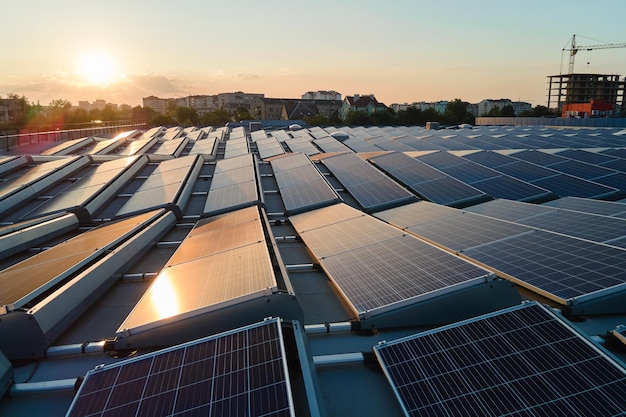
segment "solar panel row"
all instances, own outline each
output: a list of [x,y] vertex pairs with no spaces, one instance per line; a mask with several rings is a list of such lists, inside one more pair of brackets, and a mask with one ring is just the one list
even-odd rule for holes
[[331,279],[359,317],[366,318],[416,301],[419,297],[426,299],[458,287],[475,285],[486,281],[488,272],[424,242],[404,234],[400,231],[352,208],[341,204],[290,217],[290,221]]
[[444,205],[455,206],[462,206],[474,204],[481,201],[485,201],[489,199],[487,195],[473,187],[451,177],[446,174],[402,153],[391,153],[370,158],[371,162],[426,200]]
[[[431,203],[419,202],[376,214],[381,220],[392,219],[401,228],[452,250],[460,252],[465,256],[478,262],[504,277],[511,279],[536,292],[571,308],[576,314],[591,311],[590,305],[583,305],[593,300],[598,302],[597,308],[607,313],[623,309],[617,301],[601,303],[602,297],[616,296],[626,291],[626,258],[622,249],[564,235],[531,228],[523,225],[481,216],[466,212],[461,215],[444,211],[437,218],[430,213],[439,209]],[[421,211],[425,211],[428,221],[420,220]]]

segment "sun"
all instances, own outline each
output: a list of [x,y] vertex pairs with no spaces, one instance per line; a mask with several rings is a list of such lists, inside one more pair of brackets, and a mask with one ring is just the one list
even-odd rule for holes
[[105,86],[109,84],[113,81],[115,68],[113,60],[109,56],[101,52],[94,51],[84,54],[80,59],[80,72],[87,82],[94,85]]

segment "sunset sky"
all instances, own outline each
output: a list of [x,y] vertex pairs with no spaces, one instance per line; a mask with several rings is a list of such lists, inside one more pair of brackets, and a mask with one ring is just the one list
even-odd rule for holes
[[[208,1],[188,0],[28,1],[0,0],[2,35],[0,43],[0,96],[13,92],[45,105],[54,99],[67,99],[77,106],[79,100],[103,99],[118,104],[142,105],[142,98],[153,94],[162,98],[239,91],[264,94],[268,97],[297,98],[307,91],[334,90],[344,95],[373,93],[384,104],[459,99],[474,103],[486,98],[529,101],[533,106],[546,104],[547,76],[567,72],[568,54],[562,54],[574,33],[580,46],[626,42],[626,4],[623,0],[587,1],[535,1],[477,0],[401,1],[339,0],[293,1],[266,0]],[[626,75],[626,48],[578,52],[575,71]]]

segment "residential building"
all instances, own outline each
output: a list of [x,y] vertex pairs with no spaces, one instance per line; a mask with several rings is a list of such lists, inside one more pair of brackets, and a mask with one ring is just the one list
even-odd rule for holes
[[353,96],[347,96],[345,97],[339,110],[339,117],[344,120],[349,111],[360,111],[369,114],[378,111],[382,111],[387,109],[386,105],[377,101],[373,94],[363,95],[356,94]]
[[117,109],[118,105],[116,104],[111,103],[107,103],[107,101],[102,99],[98,99],[91,103],[88,101],[79,101],[78,104],[78,108],[82,109],[88,112],[92,110],[102,110],[108,105],[114,108],[115,109]]
[[507,105],[512,106],[512,101],[509,99],[500,98],[502,99],[485,99],[478,103],[477,108],[477,114],[474,116],[481,116],[487,114],[495,108],[497,108],[500,110]]
[[254,97],[250,105],[249,110],[252,117],[258,120],[280,120],[285,102],[290,100],[297,101],[296,99],[267,98],[263,97]]
[[251,112],[252,110],[252,104],[255,99],[262,98],[264,97],[264,94],[251,93],[246,93],[239,91],[238,92],[226,93],[219,93],[217,96],[217,107],[221,109],[226,109],[232,114],[236,112],[240,108],[244,108]]
[[342,95],[334,90],[327,91],[323,90],[320,90],[312,92],[307,92],[300,97],[304,100],[325,100],[342,101]]
[[13,120],[22,119],[24,116],[26,111],[25,104],[24,100],[20,99],[0,99],[0,123],[8,123]]
[[168,98],[166,99],[157,97],[152,95],[153,96],[146,97],[142,99],[143,103],[143,107],[150,107],[158,113],[165,113],[167,109],[167,105],[172,99]]
[[515,116],[518,116],[524,112],[533,110],[532,109],[532,104],[527,102],[517,101],[511,103],[512,107],[513,107]]
[[307,117],[320,116],[324,117],[330,120],[333,116],[336,116],[342,104],[342,100],[285,100],[281,112],[281,120],[301,120]]

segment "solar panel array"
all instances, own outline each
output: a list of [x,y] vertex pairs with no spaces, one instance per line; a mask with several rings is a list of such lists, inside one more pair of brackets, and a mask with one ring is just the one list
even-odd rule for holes
[[544,203],[545,206],[559,208],[595,214],[621,218],[626,218],[626,203],[604,201],[600,200],[594,200],[572,197],[563,198]]
[[[77,157],[66,157],[43,163],[31,168],[25,173],[21,172],[17,175],[13,176],[8,172],[3,174],[3,181],[0,187],[0,213],[11,211],[32,198],[36,196],[74,172],[88,165],[90,161],[88,157]],[[24,165],[28,162],[24,160]]]
[[67,417],[80,416],[200,416],[295,416],[282,331],[279,319],[272,319],[246,327],[98,368],[89,372],[80,387],[68,411]]
[[477,213],[504,220],[510,220],[523,225],[598,242],[626,248],[626,219],[614,218],[568,210],[550,209],[549,207],[517,202],[506,200],[495,200],[468,208],[467,211]]
[[154,213],[144,213],[144,214],[89,230],[77,236],[67,240],[0,271],[0,306],[10,305],[9,309],[22,308],[26,306],[35,299],[71,277],[75,274],[117,247],[120,242],[132,235],[139,233],[144,223],[154,217]]
[[271,160],[271,164],[285,208],[287,213],[292,214],[320,207],[338,202],[340,199],[334,190],[315,167],[306,155],[300,154],[291,154]]
[[383,342],[374,347],[374,351],[395,394],[407,416],[479,415],[484,416],[554,416],[559,415],[612,416],[621,415],[626,408],[626,372],[622,366],[544,307],[535,303],[529,303],[521,306],[390,342]]
[[23,218],[30,218],[60,211],[78,208],[90,215],[95,214],[101,206],[108,201],[114,189],[123,187],[147,162],[147,156],[135,156],[111,160],[98,165],[89,173],[75,182],[51,199],[46,201],[33,210],[26,214]]
[[369,158],[372,163],[409,188],[425,200],[444,205],[455,206],[463,206],[473,204],[490,199],[486,194],[469,185],[457,180],[434,168],[403,153],[391,153]]
[[502,173],[547,190],[558,196],[569,196],[589,198],[606,198],[619,196],[621,192],[616,188],[594,182],[547,167],[540,165],[548,159],[552,156],[538,151],[528,151],[515,153],[508,155],[495,152],[482,151],[480,152],[463,154],[462,157],[480,164]]
[[508,176],[489,168],[484,167],[476,163],[447,152],[435,152],[418,156],[415,158],[453,177],[482,191],[486,194],[494,198],[506,198],[511,200],[528,201],[530,202],[545,199],[551,196],[551,192],[515,178]]
[[211,183],[203,212],[206,215],[212,215],[239,208],[255,204],[259,201],[259,196],[256,178],[254,157],[250,154],[245,154],[240,156],[217,161],[216,166]]
[[489,274],[484,270],[453,255],[434,247],[359,211],[343,204],[339,204],[290,217],[290,221],[313,255],[359,317],[364,318],[378,314],[460,288],[486,282]]
[[[626,289],[626,253],[623,249],[551,232],[531,228],[523,225],[477,215],[466,211],[456,213],[446,209],[436,217],[431,213],[440,209],[429,202],[418,202],[378,213],[376,217],[386,220],[394,219],[396,226],[427,239],[476,261],[495,272],[561,304],[583,308],[583,304],[610,294],[622,294]],[[420,219],[423,211],[429,220],[425,221]],[[608,305],[599,308],[611,309]]]
[[322,158],[321,161],[346,188],[351,195],[357,200],[364,210],[370,212],[379,210],[383,208],[405,203],[416,200],[416,197],[407,190],[386,176],[360,157],[352,153],[345,153],[326,158]]

